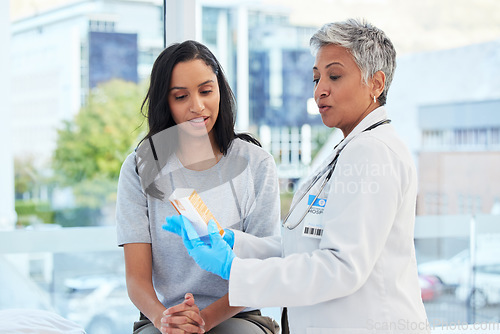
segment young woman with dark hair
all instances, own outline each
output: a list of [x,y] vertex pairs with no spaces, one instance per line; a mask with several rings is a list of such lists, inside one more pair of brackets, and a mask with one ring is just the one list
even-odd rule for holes
[[[149,131],[133,153],[129,154],[122,167],[117,194],[117,226],[118,244],[124,248],[128,292],[132,301],[141,312],[143,319],[135,324],[135,333],[258,333],[275,331],[275,322],[261,315],[256,308],[229,307],[227,296],[228,286],[226,281],[199,268],[189,256],[178,238],[161,230],[166,217],[177,213],[168,199],[176,188],[192,188],[196,190],[209,209],[227,231],[225,238],[229,240],[233,233],[229,228],[262,237],[276,234],[279,229],[279,196],[276,167],[272,156],[263,150],[256,139],[247,134],[236,134],[234,130],[235,116],[235,99],[218,61],[206,46],[194,41],[186,41],[169,46],[159,55],[152,69],[149,88],[142,108],[149,125]],[[164,314],[166,309],[177,305],[180,311],[173,314]]]

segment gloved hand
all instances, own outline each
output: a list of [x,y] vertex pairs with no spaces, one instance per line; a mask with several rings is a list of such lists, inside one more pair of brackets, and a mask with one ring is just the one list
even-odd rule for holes
[[[164,229],[175,234],[182,237],[182,223],[190,223],[186,217],[182,215],[178,215],[176,216],[166,217],[167,224],[162,226]],[[224,229],[224,233],[223,238],[229,245],[232,249],[234,246],[234,232],[229,229]],[[200,237],[196,234],[192,236],[189,234],[190,239],[196,238]]]
[[224,233],[225,232],[222,238],[224,239],[224,240],[231,248],[232,250],[234,247],[234,233],[232,230],[228,229],[224,229]]
[[223,240],[219,233],[216,223],[212,219],[208,224],[208,229],[211,245],[207,245],[199,238],[190,238],[191,236],[196,235],[196,231],[185,217],[175,218],[179,216],[167,217],[167,224],[163,225],[163,229],[176,234],[180,234],[183,239],[184,244],[189,254],[201,268],[217,275],[228,281],[231,268],[235,255],[228,243]]
[[[178,236],[183,237],[183,233],[185,232],[184,226],[187,225],[192,226],[191,222],[183,215],[178,215],[174,216],[166,217],[166,223],[161,227],[165,230],[178,235]],[[188,235],[188,240],[196,239],[200,238],[197,232],[192,227],[192,231]],[[188,248],[187,244],[185,248]]]

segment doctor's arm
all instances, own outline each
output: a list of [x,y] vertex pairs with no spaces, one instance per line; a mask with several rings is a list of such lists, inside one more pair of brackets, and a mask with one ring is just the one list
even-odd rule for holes
[[251,234],[235,230],[234,231],[234,243],[233,250],[236,256],[240,258],[252,258],[263,259],[271,257],[282,257],[281,240],[281,235],[275,235],[264,237],[258,237]]
[[[264,260],[235,258],[232,264],[229,283],[230,301],[231,305],[290,306],[300,306],[311,305],[347,296],[361,288],[370,275],[385,246],[399,206],[404,196],[408,177],[397,156],[383,144],[372,138],[359,138],[348,145],[339,159],[339,169],[344,172],[334,174],[332,187],[324,213],[324,230],[319,248],[311,252],[292,254],[284,258],[273,258]],[[360,176],[355,173],[349,174],[340,168],[348,166],[357,169],[390,166],[390,173],[367,173]],[[361,191],[361,187],[373,183],[372,191]],[[334,187],[350,186],[351,188],[334,189]],[[347,191],[353,189],[355,184],[359,191]],[[245,292],[250,290],[255,291],[251,295]]]

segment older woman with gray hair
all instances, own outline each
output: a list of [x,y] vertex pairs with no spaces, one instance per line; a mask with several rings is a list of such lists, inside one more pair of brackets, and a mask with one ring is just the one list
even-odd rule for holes
[[191,240],[186,236],[192,227],[183,216],[168,217],[165,229],[182,236],[189,253],[201,267],[229,280],[229,304],[266,307],[277,306],[287,307],[290,333],[429,333],[429,326],[420,293],[413,237],[417,188],[416,170],[411,155],[390,124],[385,107],[388,90],[394,74],[396,53],[393,45],[383,31],[364,21],[352,20],[326,24],[313,35],[310,42],[315,58],[313,70],[314,96],[324,125],[342,130],[344,138],[333,150],[322,166],[303,182],[295,195],[289,214],[284,218],[281,238],[258,238],[236,230],[233,249],[222,239],[213,226],[209,224],[211,244],[207,245],[199,239]]

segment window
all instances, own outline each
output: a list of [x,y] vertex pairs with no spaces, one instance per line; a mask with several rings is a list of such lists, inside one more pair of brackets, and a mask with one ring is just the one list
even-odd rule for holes
[[[498,116],[498,61],[490,55],[499,55],[500,21],[492,14],[500,12],[500,2],[491,1],[478,5],[472,2],[408,2],[402,5],[399,0],[374,1],[288,1],[286,7],[268,0],[257,3],[196,1],[196,15],[182,12],[187,6],[177,6],[175,36],[184,37],[185,18],[198,18],[187,24],[197,33],[192,37],[211,47],[221,61],[238,99],[240,111],[249,111],[249,131],[259,136],[265,147],[276,158],[284,191],[282,212],[288,212],[292,191],[310,166],[318,166],[328,150],[340,140],[339,133],[323,126],[320,115],[307,114],[307,102],[312,96],[311,68],[314,62],[308,46],[310,36],[321,23],[332,19],[332,13],[365,18],[375,23],[381,22],[398,50],[398,67],[388,95],[387,109],[394,126],[414,156],[420,179],[416,223],[416,250],[419,263],[440,260],[459,268],[451,259],[475,239],[478,249],[487,244],[482,233],[496,239],[494,207],[500,196],[498,166],[500,151],[500,122]],[[13,298],[3,299],[0,309],[17,307],[52,308],[89,329],[96,325],[97,306],[108,306],[112,302],[127,308],[127,328],[120,332],[127,332],[138,314],[123,291],[123,253],[115,244],[114,199],[117,178],[105,178],[102,173],[84,174],[84,170],[97,170],[114,158],[122,162],[127,151],[112,151],[97,164],[86,153],[99,151],[94,147],[81,148],[88,136],[97,141],[104,129],[75,141],[76,116],[93,103],[103,108],[87,120],[86,129],[97,129],[100,123],[99,115],[110,115],[119,102],[137,93],[142,97],[153,62],[164,47],[164,9],[160,1],[50,1],[32,0],[24,7],[21,0],[0,3],[0,13],[10,12],[8,43],[0,36],[0,43],[10,50],[0,55],[4,83],[0,100],[10,104],[1,108],[0,137],[9,149],[0,167],[0,222],[15,220],[3,213],[16,207],[15,225],[0,231],[0,273],[10,283],[0,286],[0,295],[19,291]],[[469,305],[460,292],[466,283],[458,281],[444,288],[425,304],[430,321],[497,321],[500,304]],[[134,113],[121,109],[112,119],[127,119],[132,127],[120,132],[130,135],[129,152],[141,137],[135,130],[142,120],[135,106]],[[474,80],[464,80],[462,71],[457,71],[464,63],[474,75]],[[248,58],[247,80],[238,80],[244,58]],[[247,15],[248,24],[244,32],[239,31],[239,15]],[[418,109],[427,106],[428,116],[419,123]],[[471,237],[470,227],[474,222],[481,226],[481,231]],[[243,37],[248,36],[247,50],[239,48]],[[66,156],[55,168],[55,157]],[[11,183],[15,196],[4,186]],[[469,268],[461,257],[459,267]],[[453,29],[446,29],[446,22],[452,22]],[[108,142],[120,142],[124,137],[118,137]]]
[[111,32],[115,30],[115,23],[110,21],[96,20],[89,20],[89,31]]

